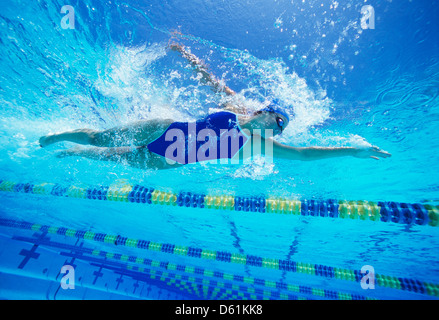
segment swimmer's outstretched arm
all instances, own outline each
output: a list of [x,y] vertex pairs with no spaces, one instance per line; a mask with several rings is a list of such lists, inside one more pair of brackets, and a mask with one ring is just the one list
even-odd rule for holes
[[338,157],[351,156],[359,158],[370,158],[378,160],[381,158],[387,158],[391,156],[391,154],[374,146],[364,148],[344,147],[306,147],[298,148],[284,145],[273,140],[273,158],[282,158],[286,159],[308,161],[315,160]]
[[214,91],[218,93],[224,92],[228,95],[234,95],[237,93],[231,89],[227,86],[221,83],[215,76],[208,72],[207,66],[197,57],[193,54],[189,52],[182,46],[178,44],[171,44],[170,49],[181,53],[184,58],[188,60],[198,73],[202,74],[202,81],[207,84],[211,86]]

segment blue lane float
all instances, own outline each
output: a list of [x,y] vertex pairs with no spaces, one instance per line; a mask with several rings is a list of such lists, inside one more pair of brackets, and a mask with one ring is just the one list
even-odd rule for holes
[[207,209],[229,210],[239,212],[287,214],[305,216],[363,220],[386,222],[409,225],[430,226],[439,226],[439,206],[393,202],[351,201],[330,199],[326,200],[291,199],[279,197],[255,196],[211,195],[182,191],[176,193],[138,185],[134,185],[124,182],[116,182],[109,186],[92,186],[80,187],[71,185],[65,186],[54,183],[20,183],[0,179],[0,191],[7,192],[47,195],[94,200],[163,205]]

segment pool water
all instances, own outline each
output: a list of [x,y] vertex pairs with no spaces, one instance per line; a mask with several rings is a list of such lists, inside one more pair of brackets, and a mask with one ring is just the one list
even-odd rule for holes
[[[439,43],[437,39],[439,4],[426,1],[370,1],[375,14],[375,29],[362,29],[362,8],[366,3],[353,1],[229,1],[222,3],[211,1],[72,1],[68,4],[74,9],[74,29],[63,29],[61,8],[67,3],[59,1],[13,1],[3,6],[0,18],[2,57],[0,61],[0,242],[0,297],[6,299],[435,299],[439,296],[439,232],[437,227],[439,166],[438,142],[439,100]],[[278,98],[293,119],[276,141],[293,146],[322,146],[327,147],[376,145],[392,154],[392,158],[377,160],[348,157],[314,161],[269,160],[259,157],[243,165],[196,164],[169,170],[140,170],[123,164],[79,158],[56,158],[55,151],[74,146],[67,142],[40,148],[37,139],[45,134],[83,128],[102,130],[141,119],[166,118],[190,122],[207,115],[226,99],[197,81],[197,76],[181,55],[166,48],[173,41],[184,45],[206,62],[211,72],[239,94],[235,98],[256,111],[266,99]],[[379,203],[418,204],[431,214],[422,224],[363,219],[361,215],[343,216],[340,201],[366,201],[373,206]],[[72,196],[71,187],[89,190],[132,190],[136,185],[178,196],[184,194],[203,195],[200,207],[156,200],[144,203],[129,200],[127,192],[123,201],[100,200],[95,196]],[[337,215],[312,214],[303,209],[270,212],[270,200],[279,199],[304,203],[337,203]],[[371,265],[378,276],[375,289],[362,289],[360,269]],[[73,265],[75,290],[62,289],[63,265]],[[235,201],[222,209],[209,207],[206,196],[229,198]],[[239,210],[235,205],[239,199],[259,199],[257,210]],[[36,187],[45,183],[51,188],[41,193]],[[52,190],[54,185],[63,187],[61,194]]]

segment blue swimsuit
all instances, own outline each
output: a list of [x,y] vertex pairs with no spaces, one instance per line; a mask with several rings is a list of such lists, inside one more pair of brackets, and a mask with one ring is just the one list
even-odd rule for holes
[[250,138],[240,129],[236,114],[229,112],[220,112],[209,115],[205,118],[194,123],[182,122],[173,122],[160,137],[147,145],[149,151],[182,164],[194,163],[208,160],[225,159],[231,159],[236,155]]

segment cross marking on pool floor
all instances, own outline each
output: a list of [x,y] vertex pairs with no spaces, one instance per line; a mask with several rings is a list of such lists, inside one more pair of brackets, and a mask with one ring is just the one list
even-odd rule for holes
[[94,278],[93,285],[97,284],[96,283],[98,278],[102,277],[104,274],[100,271],[102,271],[104,265],[101,264],[98,270],[93,272],[93,275],[95,275],[95,280]]
[[124,282],[123,278],[122,280],[123,274],[120,274],[120,276],[117,280],[116,278],[117,285],[116,288],[117,291],[119,289],[119,285]]
[[134,295],[135,291],[139,288],[139,280],[137,280],[133,285],[134,288],[133,293]]
[[[24,256],[24,258],[20,264],[19,263],[18,269],[23,269],[26,264],[28,263],[31,258],[36,259],[40,256],[40,253],[36,253],[36,251],[41,241],[49,239],[49,237],[46,237],[47,233],[48,232],[44,232],[37,238],[34,244],[30,250],[22,249],[19,254],[20,255]],[[36,236],[36,234],[33,235]]]
[[[72,255],[69,262],[66,258],[64,265],[69,265],[73,267],[76,271],[77,264],[76,266],[75,261],[78,257],[80,260],[83,255],[81,251],[80,250],[76,250],[75,251],[76,247],[82,248],[84,243],[78,239],[75,243],[73,248],[70,251]],[[57,278],[62,274],[60,273],[58,273]]]

